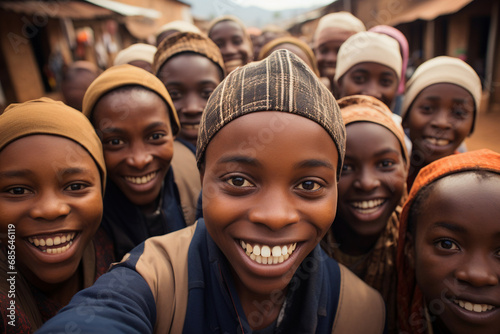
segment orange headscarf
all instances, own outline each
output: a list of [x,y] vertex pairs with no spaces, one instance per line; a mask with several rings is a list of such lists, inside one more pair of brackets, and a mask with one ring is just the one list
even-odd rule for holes
[[414,182],[407,200],[404,205],[400,220],[399,241],[397,252],[396,265],[398,273],[398,283],[397,294],[398,310],[399,330],[406,333],[426,333],[425,328],[425,307],[422,293],[416,284],[415,276],[415,272],[407,253],[408,244],[407,235],[407,229],[409,214],[412,205],[421,190],[430,184],[444,177],[449,175],[467,171],[474,171],[481,170],[494,172],[500,174],[500,154],[487,149],[473,151],[449,156],[439,159],[422,168]]

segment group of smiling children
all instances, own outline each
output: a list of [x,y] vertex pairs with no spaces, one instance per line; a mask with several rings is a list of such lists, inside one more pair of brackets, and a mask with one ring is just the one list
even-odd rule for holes
[[149,71],[130,64],[115,65],[98,76],[86,90],[80,112],[60,102],[44,98],[10,106],[0,115],[0,187],[1,267],[0,296],[3,333],[56,332],[111,333],[497,333],[500,326],[500,205],[500,154],[485,150],[455,154],[458,147],[473,130],[481,93],[480,79],[465,62],[449,57],[434,58],[419,66],[407,84],[401,107],[402,124],[393,112],[404,76],[406,50],[391,29],[379,28],[369,32],[349,13],[325,15],[318,27],[312,49],[301,41],[286,37],[263,47],[258,61],[254,61],[250,38],[241,22],[232,16],[216,19],[205,36],[193,29],[185,32],[173,23],[164,29]]

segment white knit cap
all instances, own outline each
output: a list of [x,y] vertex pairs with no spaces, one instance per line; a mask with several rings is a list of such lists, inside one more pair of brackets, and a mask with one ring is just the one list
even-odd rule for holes
[[479,110],[482,93],[482,88],[480,78],[472,67],[465,62],[458,58],[444,56],[440,56],[431,59],[421,64],[415,71],[407,84],[401,111],[401,116],[404,118],[410,107],[413,102],[422,90],[434,84],[443,83],[449,83],[457,85],[468,91],[473,97],[475,105],[475,116]]
[[324,16],[319,20],[315,33],[313,40],[317,43],[319,36],[324,29],[330,28],[334,28],[347,31],[354,33],[365,31],[367,30],[363,22],[350,13],[349,12],[341,11],[342,12],[331,13]]
[[153,63],[153,59],[157,49],[155,46],[147,44],[140,43],[136,43],[131,45],[128,47],[120,51],[116,56],[114,60],[114,65],[120,65],[127,64],[133,61],[139,61],[137,60],[145,61],[151,64]]
[[172,30],[178,32],[191,32],[195,33],[200,34],[202,33],[198,27],[191,23],[186,21],[180,20],[175,20],[177,21],[172,21],[160,27],[156,33],[156,37],[157,36],[164,32]]
[[394,70],[399,80],[401,78],[402,60],[399,45],[395,39],[383,34],[372,32],[359,32],[348,38],[341,46],[338,53],[336,69],[334,80],[337,82],[350,68],[357,64],[367,62],[377,63],[388,67]]

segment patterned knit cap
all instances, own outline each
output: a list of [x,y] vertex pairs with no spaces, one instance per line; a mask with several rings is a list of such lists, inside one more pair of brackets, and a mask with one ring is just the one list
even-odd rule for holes
[[220,50],[212,40],[205,36],[191,32],[179,32],[181,33],[176,33],[168,37],[161,42],[155,55],[154,54],[153,69],[153,74],[157,75],[161,68],[168,60],[177,55],[183,53],[192,53],[201,55],[212,61],[220,69],[223,76],[225,76],[225,68],[223,59]]
[[338,153],[338,163],[337,176],[339,176],[342,168],[345,150],[345,129],[339,107],[334,97],[321,81],[299,57],[287,50],[282,49],[274,52],[263,60],[251,63],[237,69],[228,75],[224,81],[215,89],[209,99],[202,117],[198,138],[196,156],[198,167],[202,165],[208,144],[221,128],[237,118],[254,112],[267,111],[287,112],[305,117],[321,125],[328,133],[335,143]]

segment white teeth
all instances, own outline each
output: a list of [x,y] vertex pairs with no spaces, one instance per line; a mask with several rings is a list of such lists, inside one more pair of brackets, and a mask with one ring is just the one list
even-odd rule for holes
[[458,300],[454,300],[454,303],[465,309],[469,311],[472,311],[478,313],[489,311],[495,308],[495,306],[486,304],[476,304],[466,301]]
[[266,257],[266,258],[270,256],[271,254],[271,250],[269,246],[262,246],[261,251],[261,253],[262,257]]
[[62,236],[57,236],[53,238],[49,237],[45,238],[33,237],[29,237],[28,240],[30,243],[37,247],[42,246],[42,247],[49,246],[47,247],[62,245],[60,244],[68,243],[62,247],[52,248],[48,248],[41,251],[43,252],[53,254],[57,254],[61,253],[65,251],[72,245],[72,241],[76,234],[77,233],[73,232]]
[[379,199],[375,200],[363,201],[351,202],[352,206],[361,211],[375,211],[378,207],[384,203],[384,199]]
[[296,247],[296,243],[288,245],[280,246],[278,245],[271,247],[267,245],[252,245],[240,239],[240,246],[244,249],[246,254],[254,261],[258,263],[265,264],[277,264],[286,261],[295,249]]
[[128,181],[135,184],[144,184],[148,182],[156,176],[157,172],[154,172],[147,175],[140,177],[125,176],[124,178]]
[[189,129],[198,130],[199,128],[199,124],[184,124],[181,126],[185,129]]
[[433,145],[442,146],[448,145],[450,142],[449,140],[443,139],[439,139],[431,137],[426,137],[425,140],[431,144]]

